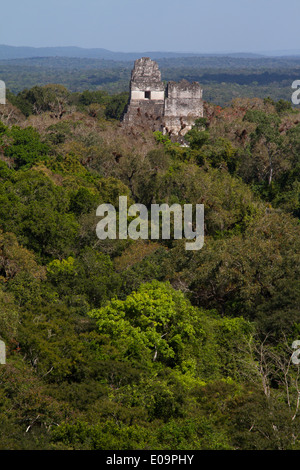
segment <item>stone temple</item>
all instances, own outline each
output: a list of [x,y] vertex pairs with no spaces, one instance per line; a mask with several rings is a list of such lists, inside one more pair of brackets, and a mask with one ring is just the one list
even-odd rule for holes
[[136,60],[131,76],[130,87],[130,98],[126,112],[123,119],[125,125],[137,126],[141,125],[149,128],[155,131],[160,131],[173,137],[183,137],[192,127],[196,119],[203,116],[203,109],[202,90],[198,82],[189,83],[186,79],[179,82],[168,82],[166,86],[161,79],[161,75],[157,63],[149,58],[145,57]]

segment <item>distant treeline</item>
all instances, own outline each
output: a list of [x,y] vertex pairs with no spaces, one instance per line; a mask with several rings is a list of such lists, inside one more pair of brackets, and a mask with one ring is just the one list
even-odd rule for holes
[[[300,58],[244,58],[222,57],[192,57],[187,58],[159,59],[158,61],[162,74],[162,79],[166,81],[173,80],[177,81],[184,78],[190,81],[199,81],[203,86],[205,99],[219,105],[224,105],[236,97],[258,97],[262,98],[269,96],[275,100],[291,98],[291,85],[294,80],[300,79]],[[8,88],[12,93],[16,94],[37,85],[41,86],[52,83],[60,84],[75,92],[81,92],[85,90],[104,90],[111,94],[128,91],[131,70],[133,66],[133,62],[76,58],[56,57],[58,58],[41,58],[6,60],[0,61],[0,78],[5,81]]]

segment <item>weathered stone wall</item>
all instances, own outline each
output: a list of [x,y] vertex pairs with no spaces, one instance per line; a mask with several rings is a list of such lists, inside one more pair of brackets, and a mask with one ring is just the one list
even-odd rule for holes
[[154,130],[161,130],[162,126],[161,120],[163,115],[165,92],[165,87],[161,79],[161,75],[157,63],[148,58],[144,57],[135,61],[134,69],[132,70],[130,86],[130,99],[126,114],[125,115],[123,121],[126,124],[137,125],[144,125]]
[[172,82],[168,82],[167,89],[161,80],[161,75],[157,63],[149,58],[144,57],[135,61],[131,76],[130,89],[130,98],[126,113],[123,119],[124,124],[136,126],[146,126],[153,130],[158,130],[166,134],[173,136],[184,136],[187,131],[191,129],[195,119],[203,116],[203,112],[202,91],[199,82],[190,83],[184,79],[180,83]]
[[[132,70],[130,89],[131,95],[130,99],[133,100],[164,100],[165,94],[165,87],[161,79],[161,74],[158,67],[157,63],[148,58],[143,57],[143,58],[136,60],[133,71]],[[147,91],[149,96],[147,98]]]
[[123,123],[126,125],[139,126],[147,127],[153,131],[162,131],[162,123],[164,104],[163,100],[160,101],[158,100],[154,103],[149,100],[133,100],[128,106],[127,111],[123,119]]
[[185,135],[191,128],[196,119],[203,116],[203,111],[202,90],[198,82],[191,83],[183,79],[180,83],[172,82],[168,82],[164,110],[164,133],[172,135]]
[[196,116],[203,111],[202,96],[202,91],[198,82],[191,83],[186,80],[183,80],[178,83],[174,82],[169,82],[167,86],[167,92],[165,102],[165,110],[164,112],[165,116],[191,115]]

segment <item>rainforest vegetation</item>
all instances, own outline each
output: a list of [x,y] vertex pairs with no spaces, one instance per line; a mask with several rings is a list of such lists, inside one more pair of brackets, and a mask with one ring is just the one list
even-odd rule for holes
[[[7,347],[7,363],[0,366],[0,449],[112,450],[151,449],[234,449],[265,450],[300,449],[300,395],[299,366],[291,361],[292,343],[300,338],[300,112],[283,99],[237,98],[226,106],[205,102],[205,114],[187,135],[188,146],[181,146],[160,133],[142,127],[126,128],[120,122],[128,97],[126,91],[110,94],[104,90],[70,90],[62,85],[48,84],[8,93],[8,104],[0,107],[0,335]],[[185,251],[185,240],[99,240],[96,235],[96,207],[105,202],[118,207],[119,195],[127,196],[130,203],[205,204],[205,243],[200,251]]]

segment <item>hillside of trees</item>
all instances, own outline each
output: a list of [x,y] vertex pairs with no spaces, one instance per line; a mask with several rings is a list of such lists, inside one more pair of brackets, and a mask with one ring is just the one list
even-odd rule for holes
[[[128,129],[120,123],[128,98],[126,91],[110,94],[104,90],[70,90],[62,85],[49,84],[8,93],[8,104],[0,108],[0,336],[7,346],[7,364],[0,366],[0,449],[99,450],[205,450],[300,450],[300,367],[292,362],[292,343],[300,337],[300,112],[283,99],[236,98],[227,107],[205,102],[205,115],[186,136],[189,146],[183,147],[158,132],[153,133],[143,127]],[[99,240],[96,235],[96,208],[103,203],[111,203],[117,208],[119,195],[126,195],[130,203],[205,204],[205,245],[200,251],[185,251],[185,240]]]

